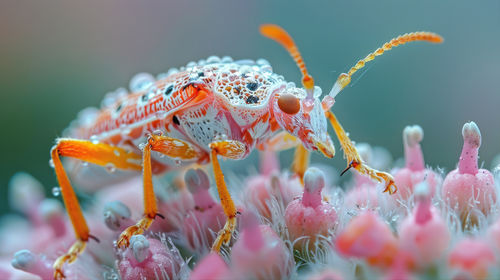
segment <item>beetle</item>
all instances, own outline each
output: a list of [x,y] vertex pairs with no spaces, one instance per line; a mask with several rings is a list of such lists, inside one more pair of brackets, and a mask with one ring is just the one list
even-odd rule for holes
[[146,74],[136,75],[131,82],[131,93],[121,90],[106,98],[102,109],[85,114],[85,118],[75,121],[68,130],[67,137],[57,139],[56,144],[51,150],[51,158],[66,209],[75,231],[76,241],[67,252],[54,262],[55,278],[64,278],[63,264],[72,262],[83,252],[87,242],[92,238],[75,194],[60,158],[67,157],[114,169],[143,172],[144,216],[134,225],[126,229],[120,236],[117,243],[118,247],[127,247],[131,237],[147,230],[156,217],[163,217],[158,211],[151,177],[179,166],[193,163],[212,164],[215,182],[227,220],[225,226],[218,234],[211,250],[218,251],[222,245],[229,242],[236,225],[237,210],[228,192],[217,156],[238,160],[243,159],[255,148],[279,150],[296,147],[292,171],[302,177],[308,165],[309,151],[317,150],[330,159],[336,154],[333,142],[327,132],[327,127],[330,122],[338,138],[348,164],[344,172],[352,168],[380,182],[386,182],[385,192],[393,193],[397,190],[391,175],[371,168],[364,163],[336,117],[330,110],[334,103],[336,95],[349,83],[353,74],[371,60],[396,46],[413,41],[426,41],[439,44],[443,39],[435,33],[425,32],[407,33],[391,40],[358,62],[346,73],[340,75],[329,93],[320,101],[321,91],[307,71],[305,64],[293,40],[283,28],[272,24],[265,24],[260,27],[261,34],[280,43],[291,54],[302,74],[302,89],[274,72],[268,62],[262,59],[256,61],[248,60],[234,61],[227,57],[221,59],[214,56],[196,63],[192,62],[179,70],[172,70],[156,79]]

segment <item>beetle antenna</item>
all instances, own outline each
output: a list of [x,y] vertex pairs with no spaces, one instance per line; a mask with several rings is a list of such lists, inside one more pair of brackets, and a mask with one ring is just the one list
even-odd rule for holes
[[329,94],[323,98],[322,105],[325,111],[329,110],[332,105],[333,105],[335,96],[344,88],[349,84],[351,80],[351,76],[356,72],[364,67],[366,63],[372,60],[377,56],[381,55],[385,52],[390,50],[394,47],[405,44],[409,42],[418,41],[426,41],[432,43],[442,43],[443,39],[440,35],[430,32],[425,32],[416,32],[408,33],[399,36],[385,43],[384,45],[357,62],[347,73],[340,74]]
[[271,39],[277,42],[283,46],[287,50],[294,60],[299,68],[302,74],[302,84],[305,89],[307,93],[307,99],[312,100],[314,99],[313,95],[314,91],[314,79],[309,74],[305,65],[305,63],[295,43],[290,35],[281,27],[277,25],[273,24],[264,24],[260,26],[260,31],[262,35]]

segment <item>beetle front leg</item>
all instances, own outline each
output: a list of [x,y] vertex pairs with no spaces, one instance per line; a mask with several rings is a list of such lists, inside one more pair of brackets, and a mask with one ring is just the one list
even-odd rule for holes
[[150,135],[143,151],[143,183],[144,205],[144,212],[143,217],[136,224],[129,227],[122,232],[118,240],[117,245],[119,248],[128,247],[130,243],[130,238],[135,235],[141,234],[150,227],[152,223],[157,216],[164,218],[158,211],[152,180],[151,151],[156,151],[173,158],[186,160],[198,158],[200,155],[191,145],[181,140],[165,136],[157,135]]
[[331,111],[326,111],[325,113],[331,124],[339,140],[341,146],[344,151],[344,155],[347,160],[348,164],[347,168],[342,172],[342,174],[351,168],[355,169],[359,172],[366,175],[379,182],[385,181],[386,186],[383,192],[389,192],[389,194],[394,194],[397,190],[393,177],[388,173],[376,170],[370,167],[363,162],[359,154],[351,140],[347,135],[335,116]]
[[246,147],[242,142],[231,140],[223,141],[212,142],[209,146],[211,150],[211,158],[216,185],[224,212],[227,218],[224,228],[219,232],[217,237],[212,246],[212,251],[219,252],[222,244],[228,244],[236,227],[236,219],[237,211],[226,185],[224,178],[217,156],[219,155],[233,159],[240,159],[246,154]]

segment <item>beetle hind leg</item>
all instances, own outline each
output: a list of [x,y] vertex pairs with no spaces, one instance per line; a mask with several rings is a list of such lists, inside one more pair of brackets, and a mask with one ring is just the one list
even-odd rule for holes
[[344,151],[345,157],[348,163],[347,168],[340,174],[344,174],[348,170],[352,168],[356,169],[359,172],[366,175],[375,180],[379,182],[385,182],[386,186],[383,192],[389,192],[389,194],[394,194],[397,190],[393,177],[388,173],[374,169],[364,163],[361,158],[358,152],[350,138],[349,138],[341,125],[338,121],[334,114],[330,111],[326,111],[326,116],[329,120],[337,136]]
[[119,169],[134,170],[140,170],[141,166],[135,162],[141,157],[134,153],[129,152],[121,148],[107,144],[101,143],[94,144],[90,141],[63,138],[58,140],[56,145],[51,151],[51,156],[64,203],[70,220],[73,226],[76,238],[75,242],[70,248],[67,253],[59,257],[55,262],[53,266],[54,270],[54,279],[61,279],[66,277],[63,271],[64,263],[73,263],[84,250],[90,238],[97,239],[91,235],[74,191],[60,159],[61,156],[69,157],[103,166],[111,164]]
[[63,279],[66,277],[64,273],[62,268],[65,263],[70,263],[74,262],[77,258],[77,256],[83,252],[86,246],[86,240],[77,240],[70,248],[67,253],[57,258],[53,265],[54,271],[54,278],[57,279]]

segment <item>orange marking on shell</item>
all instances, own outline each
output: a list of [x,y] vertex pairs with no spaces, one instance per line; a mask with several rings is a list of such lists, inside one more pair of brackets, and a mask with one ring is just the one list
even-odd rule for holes
[[300,110],[300,102],[298,98],[293,95],[288,93],[283,93],[278,99],[278,105],[280,109],[284,112],[288,114],[293,115],[299,112]]

